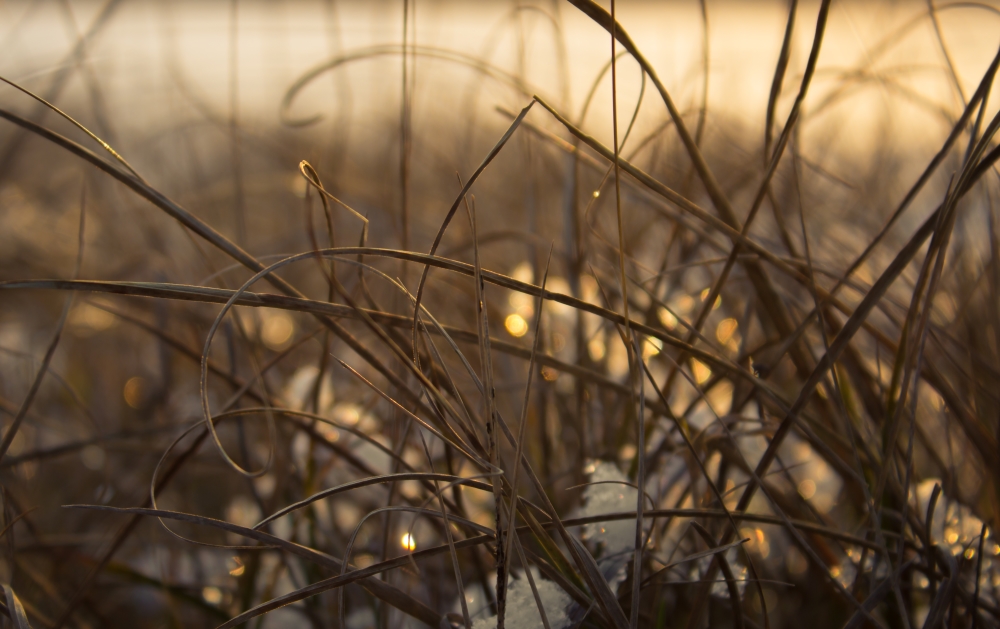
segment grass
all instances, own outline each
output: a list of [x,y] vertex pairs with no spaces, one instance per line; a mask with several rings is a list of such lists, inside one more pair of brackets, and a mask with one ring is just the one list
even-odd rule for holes
[[[1000,549],[993,536],[1000,519],[1000,346],[1000,233],[995,221],[998,52],[985,49],[972,79],[949,48],[949,16],[983,7],[908,5],[854,67],[827,50],[830,32],[854,5],[789,3],[759,128],[711,106],[712,18],[736,8],[698,4],[703,31],[695,87],[669,77],[629,34],[631,4],[585,0],[513,7],[499,23],[528,51],[536,19],[570,72],[565,34],[575,27],[608,53],[582,105],[500,63],[441,42],[421,42],[423,11],[460,9],[403,0],[400,44],[341,49],[288,81],[274,122],[257,124],[240,105],[240,3],[227,5],[229,84],[223,113],[174,67],[171,79],[198,122],[154,140],[117,137],[114,112],[102,99],[102,76],[80,65],[91,103],[60,95],[73,70],[58,70],[46,88],[7,76],[0,116],[1,295],[0,320],[1,611],[12,627],[614,627],[984,627],[1000,625]],[[332,76],[339,95],[354,87],[346,71],[371,62],[371,80],[399,87],[398,110],[341,147],[320,136],[346,137],[351,121],[303,114],[310,91]],[[921,142],[895,147],[874,136],[843,149],[835,134],[864,134],[865,94],[872,90],[923,115]],[[918,31],[931,43],[949,97],[929,98],[907,64],[882,62]],[[419,96],[436,64],[449,64],[475,78],[447,85],[467,102],[422,113]],[[123,9],[110,1],[70,50],[71,68]],[[821,125],[830,111],[849,114],[839,129]]]

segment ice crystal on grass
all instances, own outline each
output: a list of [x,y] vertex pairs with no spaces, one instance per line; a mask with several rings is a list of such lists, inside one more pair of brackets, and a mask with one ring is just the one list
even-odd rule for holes
[[[505,617],[505,626],[513,628],[540,629],[544,627],[529,583],[524,575],[518,579],[511,579],[508,587]],[[570,598],[556,583],[540,577],[539,573],[533,570],[532,575],[550,627],[554,629],[564,629],[569,626],[569,618],[566,611]],[[496,627],[496,616],[477,620],[473,624],[473,629],[492,629]]]
[[[588,523],[584,530],[584,538],[596,545],[596,558],[602,573],[614,590],[625,579],[625,568],[632,556],[635,545],[635,519]],[[585,505],[579,515],[583,517],[599,516],[614,513],[635,511],[637,502],[637,490],[614,464],[609,462],[599,462],[590,476],[590,483],[584,491]]]
[[[634,551],[635,519],[591,523],[584,527],[583,538],[596,545],[596,558],[601,572],[614,591],[625,578],[625,569]],[[584,506],[578,513],[581,518],[636,510],[637,491],[613,463],[600,462],[588,470],[590,483],[584,491]],[[534,629],[543,627],[530,585],[525,578],[510,581],[507,597],[505,624],[510,627]],[[570,625],[571,620],[579,620],[580,609],[567,610],[572,600],[559,586],[533,572],[534,580],[551,629],[563,629]],[[496,617],[477,620],[472,629],[490,629],[496,626]]]

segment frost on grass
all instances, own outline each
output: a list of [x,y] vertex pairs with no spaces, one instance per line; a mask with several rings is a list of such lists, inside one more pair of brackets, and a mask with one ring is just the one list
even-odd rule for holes
[[[617,521],[601,522],[585,525],[583,533],[584,539],[594,544],[599,569],[614,591],[625,578],[625,570],[634,550],[635,519]],[[584,490],[584,506],[577,515],[585,517],[632,511],[636,508],[637,490],[628,484],[625,476],[613,463],[601,462],[594,465],[589,477],[590,485]],[[508,590],[504,624],[514,628],[539,629],[543,626],[531,588],[526,578],[511,580]],[[534,572],[532,574],[551,629],[564,629],[580,617],[580,609],[567,610],[572,600],[559,586]],[[472,629],[493,629],[496,625],[495,617],[476,620]]]
[[[511,579],[508,589],[505,617],[505,625],[512,628],[540,629],[544,627],[529,583],[524,575],[518,579]],[[566,610],[571,598],[560,587],[553,582],[541,577],[537,571],[533,570],[532,575],[550,627],[554,629],[563,629],[569,626],[569,619]],[[496,617],[491,617],[477,620],[473,624],[473,629],[492,629],[496,627]]]
[[[635,519],[591,523],[585,526],[583,537],[597,547],[595,557],[603,575],[614,591],[625,578],[625,569],[633,554],[635,546]],[[598,516],[613,513],[635,511],[637,502],[637,488],[627,484],[629,479],[611,462],[599,462],[594,467],[590,477],[590,483],[584,491],[585,504],[579,515],[583,517]]]

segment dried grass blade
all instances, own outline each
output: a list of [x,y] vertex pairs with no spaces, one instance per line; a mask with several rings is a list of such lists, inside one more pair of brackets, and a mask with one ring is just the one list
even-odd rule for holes
[[[472,236],[474,257],[473,277],[475,288],[475,303],[479,350],[482,375],[485,412],[485,424],[487,436],[487,454],[491,468],[499,471],[501,467],[500,442],[497,432],[497,417],[496,398],[490,342],[488,314],[479,251],[477,221],[474,198],[471,203],[463,194],[463,199],[468,214]],[[497,573],[496,577],[497,629],[504,629],[507,587],[507,570],[509,566],[508,552],[509,550],[503,512],[503,475],[492,477],[496,529],[495,560]],[[418,287],[417,302],[418,306],[420,293]],[[414,339],[418,329],[414,327]],[[521,113],[526,114],[527,108]]]
[[763,155],[766,165],[770,151],[774,124],[775,110],[787,68],[790,55],[790,49],[798,4],[798,0],[789,0],[789,12],[780,53],[773,78],[767,106],[765,121],[765,138]]
[[8,451],[41,385],[42,381],[57,347],[73,301],[71,296],[66,301],[61,315],[40,366],[25,397],[20,406],[16,415],[4,434],[3,438],[0,442],[0,463]]
[[[535,361],[541,335],[541,321],[544,303],[544,298],[540,295],[536,308],[534,327],[534,333],[531,356],[529,360],[527,380],[521,410],[517,439],[515,445],[515,462],[519,461],[523,455],[523,450],[527,421],[527,413],[530,399],[531,387],[534,375]],[[516,536],[514,529],[518,497],[518,486],[520,466],[515,463],[510,484],[510,491],[511,497],[508,509],[508,518],[506,529],[508,536],[505,550],[503,555],[508,564],[503,571],[505,580],[508,578],[512,547]],[[543,295],[547,282],[553,247],[550,248],[543,275],[541,287]],[[546,626],[544,611],[539,603],[539,610]],[[532,582],[532,589],[537,599],[537,593]],[[524,564],[524,570],[529,571],[528,565]]]
[[4,583],[2,587],[4,593],[11,620],[16,629],[32,629],[22,604],[10,585]]
[[6,78],[0,76],[0,81],[4,82],[34,99],[49,109],[53,111],[68,121],[96,142],[132,175],[140,181],[145,181],[132,166],[110,145],[68,114],[48,101],[20,85]]
[[[460,193],[451,206],[439,230],[429,251],[429,255],[434,255],[452,218],[460,205],[465,199],[471,188],[485,170],[499,153],[527,115],[534,103],[534,99],[525,106],[500,139],[487,155],[468,181],[464,184]],[[413,322],[413,332],[414,348],[416,348],[417,318],[420,311],[420,304],[429,268],[425,267],[421,274],[416,295]]]

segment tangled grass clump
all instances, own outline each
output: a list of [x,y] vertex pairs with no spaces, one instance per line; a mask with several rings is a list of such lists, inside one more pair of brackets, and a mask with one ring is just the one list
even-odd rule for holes
[[[1000,388],[1000,228],[996,223],[998,49],[971,90],[964,89],[940,22],[944,11],[985,11],[987,5],[932,4],[885,34],[856,68],[824,64],[824,37],[839,8],[828,0],[806,8],[791,0],[761,130],[709,109],[708,5],[702,1],[704,78],[693,106],[683,105],[610,7],[588,0],[515,6],[502,24],[537,18],[562,38],[574,13],[609,54],[580,109],[484,56],[413,41],[415,3],[403,0],[403,43],[342,51],[300,75],[282,97],[279,129],[258,129],[205,103],[175,67],[172,81],[220,142],[210,143],[198,125],[173,129],[133,154],[112,138],[97,78],[89,76],[94,122],[76,120],[78,104],[6,79],[0,139],[0,375],[3,617],[13,627],[493,627],[883,627],[1000,626]],[[803,127],[866,89],[870,78],[946,130],[926,154],[907,148],[876,155],[828,154]],[[402,95],[388,150],[367,137],[357,152],[330,150],[322,133],[345,134],[351,123],[303,114],[310,89],[347,68],[381,59],[402,64]],[[930,102],[881,60],[921,27],[930,27],[958,105]],[[453,108],[416,118],[413,94],[431,63],[471,73],[466,135]],[[488,104],[503,130],[477,119],[482,83],[508,91]],[[119,4],[109,1],[69,59],[77,61]],[[640,77],[630,110],[620,87],[624,68]],[[611,121],[587,114],[606,95]],[[799,31],[811,33],[808,50],[795,48]]]

